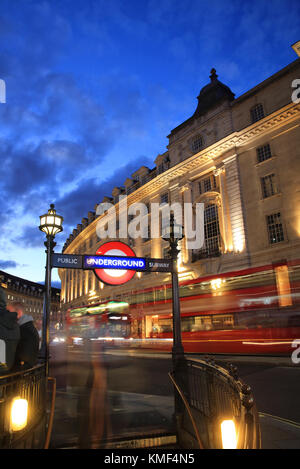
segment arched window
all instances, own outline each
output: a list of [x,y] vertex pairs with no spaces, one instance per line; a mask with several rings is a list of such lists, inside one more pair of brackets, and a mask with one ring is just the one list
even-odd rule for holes
[[263,106],[261,103],[259,103],[252,107],[250,111],[251,118],[251,122],[254,123],[261,119],[265,117]]

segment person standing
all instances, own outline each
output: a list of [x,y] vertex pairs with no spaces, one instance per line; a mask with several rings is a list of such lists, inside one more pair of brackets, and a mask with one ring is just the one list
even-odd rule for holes
[[11,371],[14,365],[16,356],[16,351],[18,343],[20,339],[20,328],[17,321],[17,313],[9,311],[6,304],[6,296],[4,290],[0,286],[0,375],[6,374]]
[[18,324],[20,328],[20,338],[19,342],[17,346],[16,353],[14,369],[16,370],[27,369],[32,367],[36,364],[38,360],[39,342],[39,337],[37,329],[35,328],[32,316],[24,313],[24,307],[23,303],[19,302],[13,302],[7,306],[7,309],[12,312],[16,312],[18,319]]

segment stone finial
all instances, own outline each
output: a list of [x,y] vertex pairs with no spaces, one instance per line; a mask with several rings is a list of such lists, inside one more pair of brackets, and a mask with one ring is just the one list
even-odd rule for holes
[[211,72],[210,78],[212,82],[213,81],[217,79],[218,75],[216,74],[216,70],[217,69],[213,68],[212,67]]

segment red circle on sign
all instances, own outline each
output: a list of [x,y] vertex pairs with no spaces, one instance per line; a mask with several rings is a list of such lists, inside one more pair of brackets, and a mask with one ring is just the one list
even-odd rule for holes
[[[134,276],[136,270],[130,270],[104,269],[94,269],[94,271],[99,280],[109,285],[119,285],[123,284],[127,282]],[[102,244],[97,251],[96,255],[118,256],[131,257],[136,257],[135,252],[129,246],[122,242],[118,241],[113,241]]]

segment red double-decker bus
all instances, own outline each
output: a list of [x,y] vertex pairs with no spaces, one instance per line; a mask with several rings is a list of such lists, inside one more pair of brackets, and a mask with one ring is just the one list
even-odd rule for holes
[[[300,260],[284,264],[268,265],[180,282],[180,296],[182,340],[185,352],[189,353],[238,354],[292,354],[295,339],[300,339]],[[132,347],[142,347],[160,350],[172,350],[172,287],[170,283],[164,285],[131,292],[124,301],[111,301],[69,310],[67,317],[69,336],[76,342],[87,336]]]
[[[269,265],[186,281],[180,283],[181,325],[184,350],[191,353],[281,354],[288,354],[292,353],[294,339],[300,339],[300,260],[284,264]],[[130,312],[132,320],[132,332],[135,333],[134,322],[144,321],[143,346],[148,347],[171,349],[172,332],[172,293],[171,284],[134,292],[130,298]]]

